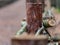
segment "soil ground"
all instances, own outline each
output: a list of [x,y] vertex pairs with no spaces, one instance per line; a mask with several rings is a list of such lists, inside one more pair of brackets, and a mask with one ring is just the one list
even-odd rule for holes
[[2,8],[0,8],[0,45],[11,45],[11,41],[10,43],[11,39],[11,38],[14,34],[15,36],[15,34],[20,28],[21,21],[26,15],[25,4],[25,0],[20,0],[18,1],[17,1],[13,3]]

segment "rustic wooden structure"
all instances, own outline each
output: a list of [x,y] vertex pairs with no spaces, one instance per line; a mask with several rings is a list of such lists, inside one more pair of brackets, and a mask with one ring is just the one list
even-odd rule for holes
[[47,45],[48,41],[48,39],[46,35],[41,35],[37,36],[33,35],[24,35],[26,34],[22,35],[16,36],[12,38],[12,45]]
[[38,0],[26,0],[26,4],[27,14],[27,27],[28,33],[32,33],[35,34],[35,32],[39,29],[37,28],[42,27],[42,11],[43,13],[42,5],[43,5],[42,1]]

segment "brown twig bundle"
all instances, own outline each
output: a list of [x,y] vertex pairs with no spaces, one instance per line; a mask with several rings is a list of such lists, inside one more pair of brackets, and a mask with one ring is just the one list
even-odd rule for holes
[[36,4],[38,3],[27,3],[27,22],[28,26],[27,24],[27,29],[29,33],[35,33],[36,32],[38,28],[42,26],[42,3]]

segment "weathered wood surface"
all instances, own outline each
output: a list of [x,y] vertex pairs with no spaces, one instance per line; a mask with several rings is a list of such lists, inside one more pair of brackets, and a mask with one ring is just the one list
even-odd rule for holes
[[22,34],[23,35],[16,36],[12,38],[12,45],[47,45],[48,41],[48,37],[44,35],[40,35],[36,36],[34,35]]
[[12,37],[12,39],[23,40],[43,40],[47,39],[48,41],[48,36],[46,35],[39,35],[35,36],[34,34],[29,34],[25,32],[24,33],[20,35],[16,35]]
[[13,40],[13,41],[12,45],[47,45],[47,40]]

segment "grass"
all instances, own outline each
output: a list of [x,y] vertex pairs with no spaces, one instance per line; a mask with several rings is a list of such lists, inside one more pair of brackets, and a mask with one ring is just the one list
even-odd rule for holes
[[57,13],[60,13],[60,8],[56,8]]

